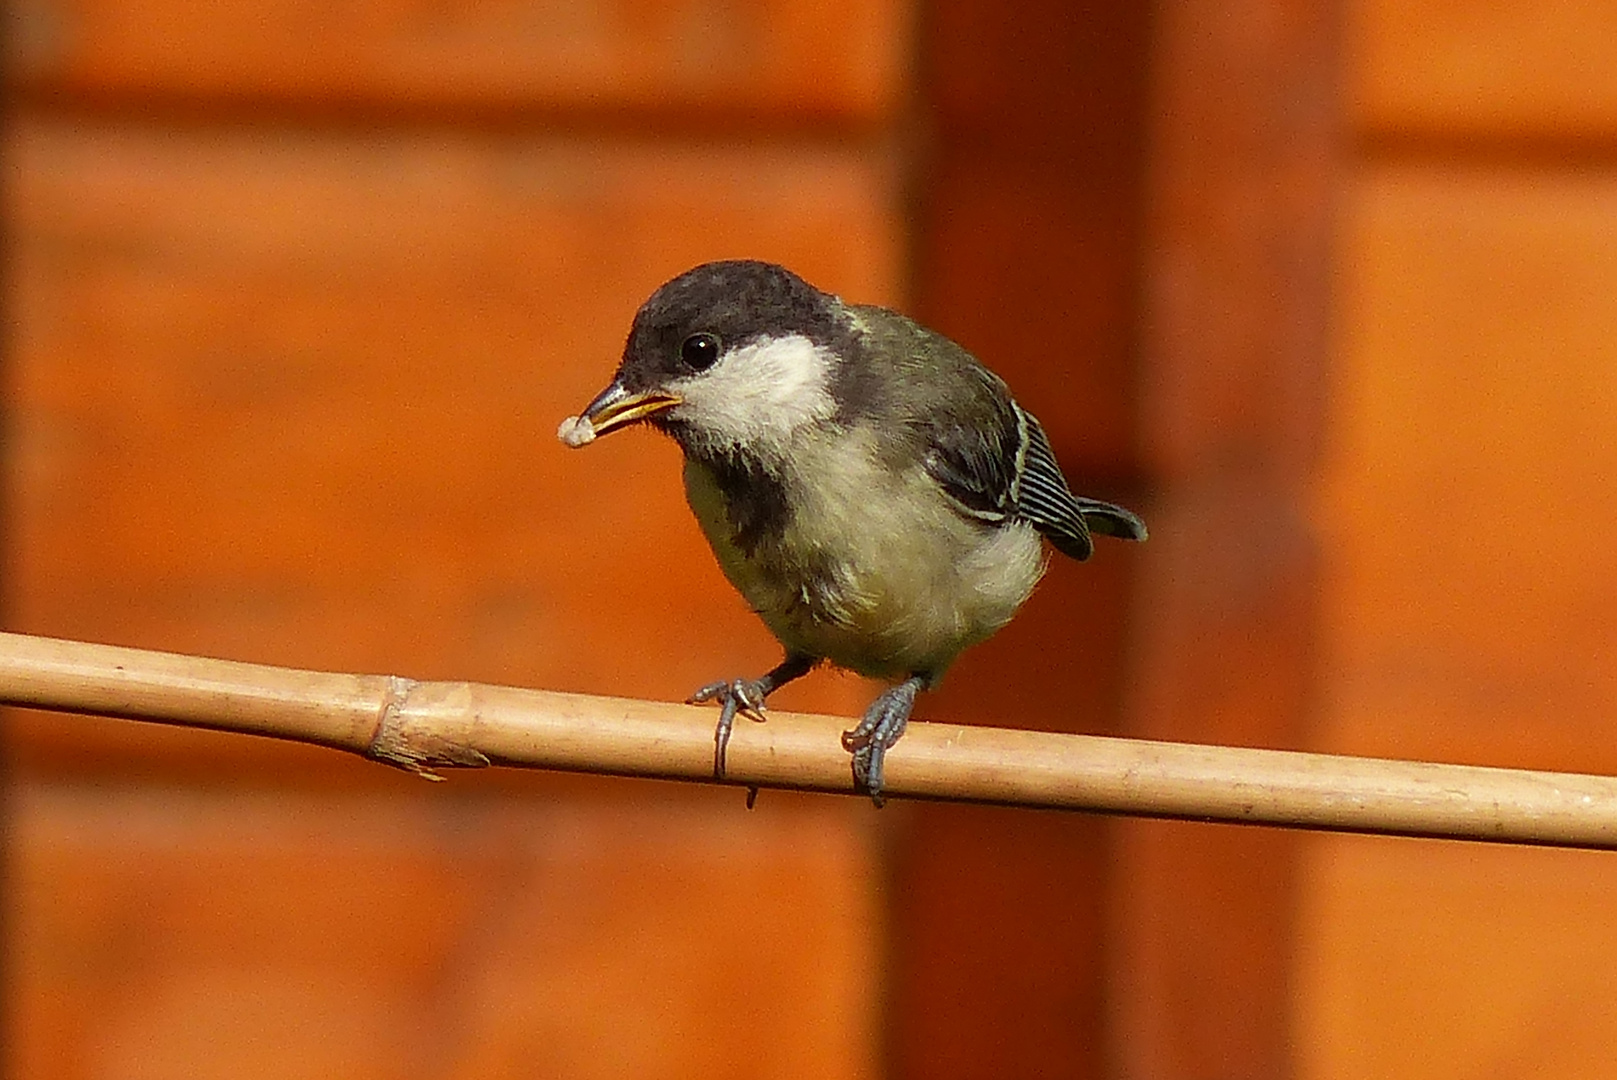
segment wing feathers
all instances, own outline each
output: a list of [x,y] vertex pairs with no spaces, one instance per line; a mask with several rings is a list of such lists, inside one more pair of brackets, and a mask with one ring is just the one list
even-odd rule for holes
[[922,436],[922,465],[960,514],[993,525],[1017,518],[1031,524],[1065,554],[1082,561],[1092,554],[1092,532],[1143,541],[1146,526],[1129,511],[1105,502],[1072,494],[1040,423],[1013,400],[1003,382],[947,340],[938,338],[934,344],[959,361],[959,377],[975,383],[974,393],[936,398],[904,419],[901,427]]
[[1077,499],[1072,495],[1055,459],[1044,431],[1036,419],[1013,403],[1020,427],[1025,433],[1023,466],[1018,477],[1016,507],[1018,514],[1046,536],[1058,550],[1080,561],[1088,559],[1093,549],[1089,528]]
[[1071,493],[1039,421],[1009,400],[1002,422],[985,431],[953,426],[934,431],[925,460],[926,468],[961,514],[994,524],[1017,517],[1030,523],[1064,554],[1082,561],[1093,553],[1092,532],[1134,540],[1146,539],[1146,526],[1137,516],[1122,507]]

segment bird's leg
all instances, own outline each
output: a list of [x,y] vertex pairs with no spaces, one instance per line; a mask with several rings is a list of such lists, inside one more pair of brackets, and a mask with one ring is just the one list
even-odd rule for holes
[[869,707],[860,723],[842,736],[843,747],[852,752],[852,766],[855,783],[869,794],[877,807],[882,806],[883,768],[885,754],[900,738],[904,732],[913,707],[916,694],[928,684],[928,677],[917,674],[880,695]]
[[714,778],[722,780],[725,775],[727,747],[735,717],[739,713],[749,714],[756,720],[762,720],[767,696],[787,683],[804,675],[818,663],[818,658],[790,651],[779,665],[758,679],[722,680],[703,686],[686,701],[690,704],[718,701],[722,707],[715,734]]

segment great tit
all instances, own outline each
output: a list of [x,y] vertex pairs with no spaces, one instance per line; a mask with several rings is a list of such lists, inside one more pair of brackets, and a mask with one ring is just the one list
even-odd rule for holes
[[672,437],[683,450],[686,498],[723,571],[784,647],[784,661],[760,678],[714,681],[688,700],[720,704],[713,773],[723,778],[728,737],[738,712],[761,719],[769,694],[824,662],[894,683],[843,736],[856,784],[881,805],[884,754],[903,734],[918,691],[934,686],[959,653],[1003,627],[1028,597],[1045,569],[1041,534],[1061,553],[1082,561],[1092,553],[1091,533],[1144,541],[1148,531],[1139,517],[1122,507],[1072,494],[1038,421],[1012,398],[1004,382],[954,342],[889,309],[845,303],[777,265],[759,261],[720,261],[697,266],[659,287],[637,312],[614,380],[557,433],[571,447],[642,421]]

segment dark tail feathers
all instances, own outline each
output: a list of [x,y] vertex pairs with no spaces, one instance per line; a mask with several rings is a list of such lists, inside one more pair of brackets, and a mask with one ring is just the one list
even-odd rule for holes
[[1148,536],[1148,530],[1142,519],[1128,510],[1116,505],[1081,496],[1075,496],[1082,517],[1091,532],[1134,541],[1145,541]]
[[1077,514],[1066,513],[1058,520],[1034,521],[1035,525],[1059,551],[1079,561],[1088,560],[1093,550],[1090,532],[1137,541],[1146,540],[1148,533],[1145,524],[1138,516],[1119,506],[1081,496],[1069,496],[1077,510]]

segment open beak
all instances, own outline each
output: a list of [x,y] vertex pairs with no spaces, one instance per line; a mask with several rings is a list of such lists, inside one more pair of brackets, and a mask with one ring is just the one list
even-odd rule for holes
[[683,398],[665,391],[653,390],[640,393],[629,393],[619,381],[615,380],[590,402],[579,417],[569,419],[558,434],[569,446],[580,446],[615,429],[633,424],[681,403]]

